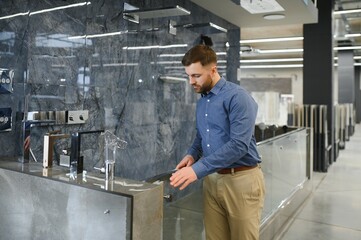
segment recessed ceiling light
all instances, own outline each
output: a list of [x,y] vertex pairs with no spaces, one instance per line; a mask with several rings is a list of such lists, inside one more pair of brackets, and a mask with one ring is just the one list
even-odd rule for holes
[[264,15],[263,18],[267,20],[277,20],[284,19],[285,17],[285,15],[283,14],[266,14],[268,15]]

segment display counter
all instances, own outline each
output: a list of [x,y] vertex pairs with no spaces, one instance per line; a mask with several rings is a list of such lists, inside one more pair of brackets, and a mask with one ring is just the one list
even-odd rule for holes
[[135,239],[162,239],[163,211],[163,184],[153,184],[126,179],[117,178],[113,181],[105,181],[103,174],[78,174],[76,178],[68,174],[69,169],[56,166],[52,168],[43,168],[41,163],[19,163],[11,159],[1,159],[0,164],[0,225],[1,239],[103,239]]
[[[163,188],[169,186],[169,180],[159,185],[126,179],[117,178],[112,182],[106,182],[103,175],[92,174],[80,175],[75,179],[69,178],[68,169],[57,166],[45,170],[40,163],[31,163],[23,164],[12,161],[2,160],[0,164],[0,231],[5,239],[160,239],[172,239],[176,236],[182,239],[202,239],[204,231],[202,221],[203,214],[201,189],[197,189],[185,197],[171,202],[164,202],[163,197],[164,193]],[[312,131],[307,128],[292,129],[288,128],[286,132],[270,137],[263,141],[258,142],[258,149],[262,159],[261,167],[264,173],[266,186],[265,203],[261,220],[261,240],[272,239],[287,223],[312,191]]]

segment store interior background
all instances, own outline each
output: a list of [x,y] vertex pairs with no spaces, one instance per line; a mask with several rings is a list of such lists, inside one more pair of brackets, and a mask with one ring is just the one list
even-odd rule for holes
[[[74,0],[60,1],[15,0],[2,2],[0,13],[0,68],[1,72],[0,111],[0,156],[2,160],[41,162],[44,158],[44,135],[61,133],[70,135],[75,132],[102,130],[107,130],[128,143],[125,149],[121,149],[116,152],[115,176],[142,181],[150,177],[173,169],[185,153],[195,134],[194,113],[198,96],[189,85],[180,61],[187,49],[203,40],[211,41],[219,59],[218,71],[229,80],[243,86],[252,93],[259,105],[257,124],[264,123],[268,126],[302,127],[302,123],[295,121],[295,108],[309,102],[305,93],[304,64],[305,29],[312,25],[319,26],[318,20],[323,15],[317,9],[319,1],[301,0],[297,1],[281,0],[276,1],[285,9],[276,11],[269,5],[264,13],[252,14],[239,5],[240,1],[232,0],[220,1],[216,0],[126,1],[98,0],[86,2]],[[352,0],[335,0],[333,10],[328,12],[333,46],[334,66],[329,68],[333,76],[325,82],[332,85],[332,109],[346,103],[349,111],[348,119],[358,123],[361,119],[361,67],[361,11],[346,14],[339,11],[361,9],[361,2]],[[90,172],[98,172],[104,160],[104,140],[100,134],[87,134],[82,138],[81,153],[84,157],[84,169]],[[303,166],[301,174],[301,180],[312,178],[307,168],[309,152],[305,153],[307,143],[304,132],[295,137],[302,142],[302,154],[296,154],[297,163]],[[184,191],[178,191],[165,184],[165,191],[177,205],[201,187],[201,180]],[[54,141],[54,164],[59,164],[60,158],[69,155],[71,144],[70,138],[64,137]],[[70,116],[63,122],[55,122],[56,114],[71,111],[87,111],[81,123],[71,124]],[[264,168],[268,175],[277,174],[284,177],[281,160],[273,168],[265,161]],[[202,229],[199,200],[191,208],[198,214],[192,223],[193,227]],[[27,156],[23,148],[24,140],[28,134],[31,140],[31,155]],[[353,63],[342,66],[341,75],[338,58],[341,54]],[[282,19],[266,20],[265,16],[271,14],[285,15]],[[353,47],[346,56],[336,47]],[[328,127],[334,131],[340,131],[334,126],[341,123],[331,120]],[[165,224],[173,225],[172,231],[178,226],[171,216]],[[248,4],[264,4],[269,1],[245,0]],[[271,38],[276,41],[249,42],[249,40]],[[322,139],[336,139],[340,135],[332,133]],[[266,152],[275,151],[264,144],[260,149]],[[298,145],[291,145],[289,149],[293,153],[299,150]],[[336,152],[330,155],[330,164],[338,157]],[[352,99],[344,102],[345,85],[348,95]],[[322,95],[330,87],[315,89]],[[279,53],[274,50],[295,50],[288,53]],[[337,118],[340,112],[331,110],[331,115]],[[279,207],[279,201],[276,197],[272,204]],[[325,76],[320,68],[320,83]],[[286,185],[293,176],[280,183]],[[324,67],[320,61],[312,65]],[[273,197],[285,190],[284,186]],[[292,38],[281,42],[282,37]],[[328,171],[326,166],[320,171]]]
[[[181,57],[188,48],[200,41],[202,34],[211,40],[219,58],[219,72],[229,80],[245,86],[258,101],[260,108],[257,123],[284,125],[289,124],[289,103],[303,105],[303,30],[304,24],[317,24],[318,13],[316,3],[311,1],[277,1],[285,9],[276,13],[271,4],[269,12],[284,15],[284,19],[268,20],[263,17],[269,13],[253,14],[238,5],[237,1],[161,1],[157,2],[123,1],[101,1],[83,2],[77,1],[55,2],[35,2],[24,0],[16,0],[15,6],[12,1],[5,1],[0,12],[1,38],[1,69],[14,69],[13,90],[0,95],[2,112],[11,116],[11,126],[5,126],[0,136],[2,157],[23,156],[24,121],[31,120],[33,113],[52,114],[57,111],[88,110],[88,118],[85,124],[33,124],[30,131],[32,152],[35,159],[43,159],[43,135],[54,131],[69,134],[76,131],[107,129],[129,143],[126,149],[117,153],[120,160],[116,167],[117,175],[141,180],[174,167],[189,145],[194,134],[194,109],[197,98],[186,83],[186,76],[180,63]],[[335,45],[359,46],[361,37],[345,37],[345,34],[361,33],[361,13],[343,14],[333,14]],[[100,165],[103,152],[96,134],[91,134],[83,140],[82,149],[86,159],[85,166],[90,172]],[[138,11],[171,8],[166,14],[158,12],[134,21],[133,15],[123,13],[134,10]],[[360,8],[358,1],[336,0],[334,11]],[[69,139],[58,139],[55,145],[55,160],[59,162],[59,156],[70,147]],[[299,38],[295,40],[249,43],[244,41],[252,39],[277,38],[284,37]],[[355,82],[360,80],[358,50],[353,50],[355,66]],[[338,104],[338,74],[335,66],[334,79],[334,105]],[[295,49],[293,53],[261,53],[277,49]],[[169,15],[173,7],[178,5],[186,10],[180,14]],[[265,62],[252,62],[266,58]],[[357,108],[359,103],[351,102]]]

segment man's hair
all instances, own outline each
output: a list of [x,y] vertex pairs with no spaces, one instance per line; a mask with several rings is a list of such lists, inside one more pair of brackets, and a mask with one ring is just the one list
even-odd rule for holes
[[188,66],[194,63],[199,62],[200,62],[202,66],[205,66],[212,63],[217,63],[217,58],[216,54],[212,48],[206,45],[201,44],[193,47],[185,54],[182,60],[183,67],[184,66]]

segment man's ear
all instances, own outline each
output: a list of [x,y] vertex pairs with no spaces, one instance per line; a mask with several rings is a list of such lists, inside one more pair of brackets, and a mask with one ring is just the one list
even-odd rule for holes
[[216,74],[217,70],[217,65],[213,65],[211,69],[211,71],[213,75]]

